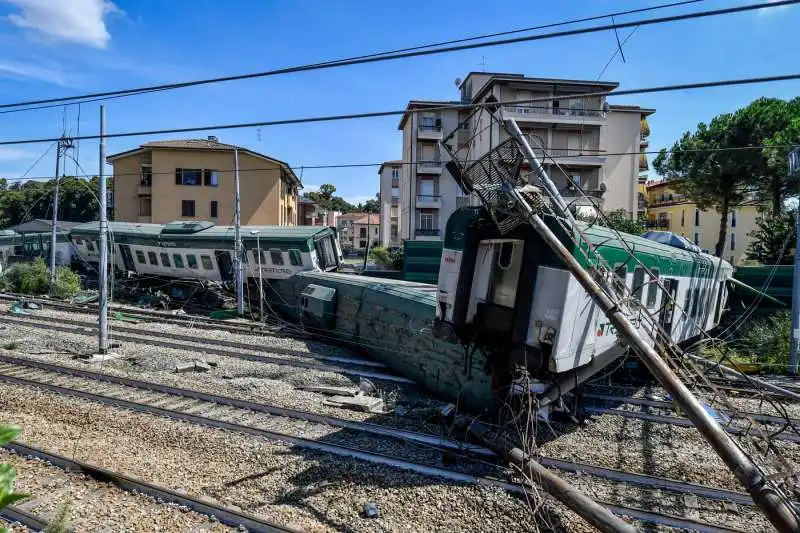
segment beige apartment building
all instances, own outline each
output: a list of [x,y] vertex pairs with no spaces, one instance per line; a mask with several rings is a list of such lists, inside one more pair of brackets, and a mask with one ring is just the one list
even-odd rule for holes
[[380,222],[381,230],[381,242],[386,246],[397,246],[401,244],[400,237],[400,182],[402,173],[403,161],[396,160],[384,162],[380,167],[378,173],[380,177],[380,191],[379,195],[381,208]]
[[166,223],[176,220],[198,219],[209,220],[222,225],[231,225],[234,221],[234,150],[238,150],[238,163],[240,182],[241,225],[297,225],[297,196],[302,184],[287,163],[248,149],[219,142],[216,137],[198,139],[148,142],[134,149],[109,156],[106,161],[114,167],[114,220],[144,223]]
[[[474,160],[509,137],[497,124],[490,124],[486,112],[471,117],[468,110],[439,108],[455,104],[484,102],[493,97],[499,102],[542,99],[533,103],[501,105],[502,117],[515,119],[563,196],[579,210],[592,211],[595,205],[604,210],[624,209],[635,217],[640,207],[639,173],[642,166],[641,147],[645,144],[649,129],[645,129],[646,117],[655,111],[634,106],[609,105],[603,96],[588,96],[592,93],[613,91],[619,84],[611,82],[531,78],[518,74],[471,72],[459,85],[460,101],[410,101],[398,127],[403,132],[402,161],[388,162],[381,166],[382,224],[391,224],[391,205],[387,205],[384,191],[397,189],[399,239],[440,240],[449,215],[462,205],[476,205],[476,199],[465,195],[445,167],[449,157],[439,144],[450,132],[457,131],[449,145]],[[398,187],[390,186],[392,162],[401,166]],[[580,199],[577,189],[571,186],[570,179],[588,193],[591,199]]]
[[366,249],[368,245],[371,247],[380,244],[380,217],[378,214],[358,213],[347,213],[338,217],[338,221],[337,228],[339,233],[340,245],[344,252],[353,251],[361,251]]

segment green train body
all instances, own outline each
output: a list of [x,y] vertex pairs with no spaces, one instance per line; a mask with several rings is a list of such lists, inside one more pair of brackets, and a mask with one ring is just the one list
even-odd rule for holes
[[[52,236],[50,232],[20,233],[10,230],[0,230],[0,269],[4,270],[10,265],[19,262],[31,261],[40,257],[49,261]],[[56,265],[70,267],[77,258],[77,254],[72,245],[67,232],[59,231],[57,235],[56,246]]]

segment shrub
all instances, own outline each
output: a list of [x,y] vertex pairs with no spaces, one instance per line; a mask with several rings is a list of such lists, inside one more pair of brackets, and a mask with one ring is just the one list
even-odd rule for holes
[[758,363],[763,371],[769,373],[786,373],[788,369],[790,356],[790,342],[791,314],[787,310],[765,318],[759,319],[752,322],[738,337],[727,344],[704,349],[702,354],[715,360],[729,359],[733,362],[748,363]]
[[387,269],[396,270],[402,270],[403,264],[403,252],[401,248],[393,248],[375,247],[370,250],[370,256],[375,263]]
[[51,286],[48,268],[44,260],[40,258],[31,263],[22,263],[14,265],[7,269],[0,278],[0,284],[3,290],[25,294],[37,295],[48,294],[58,298],[69,298],[75,296],[81,289],[80,278],[76,273],[65,267],[56,267],[56,280]]
[[[16,471],[10,464],[0,464],[0,510],[28,496],[25,494],[15,493],[13,489],[16,476]],[[0,446],[4,446],[10,442],[20,433],[20,429],[15,426],[0,426]],[[0,533],[4,533],[7,531],[0,525]]]

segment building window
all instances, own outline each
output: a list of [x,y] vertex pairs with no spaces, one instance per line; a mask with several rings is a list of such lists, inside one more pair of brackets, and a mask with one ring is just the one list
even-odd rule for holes
[[681,227],[684,227],[685,225],[685,209],[682,209],[681,214]]
[[202,185],[202,179],[203,171],[200,169],[186,169],[176,168],[175,173],[175,184],[179,185],[198,186]]
[[184,268],[184,264],[182,256],[179,254],[173,254],[173,258],[174,264],[176,268]]
[[195,217],[195,200],[182,200],[182,217]]
[[270,257],[272,265],[277,266],[285,264],[284,263],[281,249],[270,249]]
[[141,169],[140,185],[147,187],[150,187],[152,184],[152,166],[142,166]]
[[390,216],[393,217],[397,217],[398,215],[398,207],[396,206],[390,208]]
[[420,213],[420,229],[425,230],[434,230],[434,217],[432,213]]
[[217,170],[204,169],[203,173],[204,179],[204,185],[206,186],[217,187],[219,180],[219,174]]
[[365,248],[366,246],[366,240],[361,240],[359,241],[360,245],[360,248]]
[[137,260],[138,263],[142,264],[146,264],[146,260],[144,252],[140,250],[136,250],[135,253]]
[[95,248],[93,243],[91,240],[87,240],[86,243],[86,247],[89,252],[94,252],[95,250]]
[[207,270],[213,270],[213,264],[211,259],[210,256],[204,255],[201,256],[201,261],[204,269]]
[[737,217],[736,211],[734,209],[731,213],[731,227],[734,228],[736,227]]
[[365,228],[360,228],[360,232],[359,236],[362,238],[368,237],[367,236],[367,229]]
[[152,251],[148,251],[148,257],[150,265],[158,266],[158,260],[157,255],[156,253]]
[[187,254],[187,259],[188,267],[191,269],[197,269],[198,267],[198,263],[195,255],[189,254]]
[[298,266],[302,266],[303,262],[302,261],[302,256],[300,251],[296,249],[289,249],[289,256],[291,265]]
[[400,168],[398,167],[392,167],[391,173],[391,177],[394,179],[396,179],[400,177]]
[[171,267],[169,256],[167,253],[160,253],[161,261],[162,265],[167,268]]
[[152,216],[152,202],[151,198],[139,198],[139,216]]
[[211,201],[210,204],[210,218],[217,218],[218,216],[218,202],[216,201]]
[[699,226],[700,224],[700,211],[697,207],[695,210],[695,226]]
[[732,255],[731,254],[729,262],[732,264],[734,264],[734,256]]
[[694,235],[694,244],[699,246],[699,233],[695,232]]
[[730,238],[730,250],[733,251],[735,250],[736,241],[735,240],[735,234],[733,233],[731,233]]
[[400,194],[400,189],[398,188],[392,188],[391,194],[392,198],[399,198]]

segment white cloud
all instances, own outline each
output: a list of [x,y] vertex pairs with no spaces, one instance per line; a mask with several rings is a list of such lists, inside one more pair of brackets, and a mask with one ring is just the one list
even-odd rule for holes
[[21,78],[37,80],[64,86],[72,86],[64,72],[59,68],[52,68],[34,64],[30,62],[9,61],[0,59],[0,77],[13,78]]
[[13,147],[4,147],[0,146],[0,162],[11,161],[23,159],[28,159],[36,156],[37,154],[33,152],[26,150]]
[[109,0],[6,0],[20,9],[20,12],[8,15],[8,21],[19,27],[36,31],[54,40],[71,42],[104,49],[111,38],[105,26],[105,16],[111,13],[122,13],[120,9]]
[[[789,5],[785,5],[758,9],[757,12],[759,16],[767,16],[792,7],[790,3]],[[782,0],[767,0],[767,3],[775,3]]]

